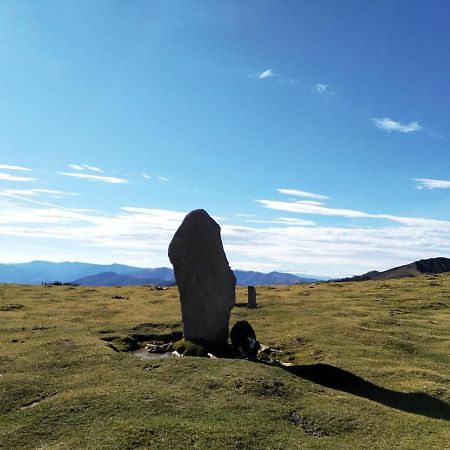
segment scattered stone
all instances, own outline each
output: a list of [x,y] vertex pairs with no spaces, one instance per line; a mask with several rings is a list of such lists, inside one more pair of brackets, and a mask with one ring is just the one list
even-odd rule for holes
[[260,345],[260,353],[265,353],[276,352],[280,353],[284,352],[282,350],[271,347],[270,346]]
[[255,308],[257,307],[256,298],[256,290],[254,286],[248,286],[248,299],[247,308]]
[[129,297],[124,297],[119,295],[115,295],[110,298],[115,299],[129,299]]
[[159,286],[155,286],[156,290],[168,290],[168,287]]
[[229,321],[232,308],[235,302],[235,291],[236,279],[229,266],[223,247],[220,234],[220,227],[202,208],[191,212],[186,216],[170,243],[168,254],[173,267],[179,291],[185,339],[195,341],[213,341],[226,343],[229,332]]
[[145,346],[145,347],[148,352],[155,353],[165,353],[173,350],[173,344],[174,343],[171,342],[163,344],[157,343],[150,343]]

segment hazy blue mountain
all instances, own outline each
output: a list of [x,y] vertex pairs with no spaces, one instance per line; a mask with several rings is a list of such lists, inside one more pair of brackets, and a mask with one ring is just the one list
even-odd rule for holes
[[147,279],[152,278],[167,281],[174,282],[174,274],[172,269],[165,267],[160,268],[148,269],[140,269],[129,273],[129,275],[138,279]]
[[[110,271],[80,278],[72,281],[77,284],[90,286],[139,285],[161,285],[166,286],[175,284],[173,270],[168,268],[159,268],[157,269],[144,269],[128,274],[118,274]],[[238,285],[244,286],[249,285],[290,285],[303,282],[318,281],[313,279],[305,279],[289,274],[274,272],[267,274],[249,271],[234,270]]]
[[146,277],[137,278],[137,277],[125,274],[118,274],[114,272],[103,272],[98,274],[86,276],[73,281],[76,284],[87,286],[118,286],[141,285],[155,285],[168,286],[176,284],[174,280],[165,280],[152,277],[144,278]]
[[119,274],[126,274],[140,269],[138,268],[119,264],[105,265],[101,265],[77,262],[66,262],[56,263],[44,261],[33,261],[29,263],[7,264],[0,264],[0,282],[5,283],[13,283],[36,284],[58,281],[63,282],[69,282],[82,277],[97,274],[101,272],[113,271]]
[[[66,283],[73,282],[84,285],[98,286],[103,285],[143,285],[147,284],[168,285],[174,285],[174,278],[173,269],[165,267],[157,268],[141,268],[120,264],[104,265],[76,262],[66,262],[56,263],[44,261],[33,261],[29,263],[11,264],[0,264],[0,283],[36,284],[58,282]],[[242,286],[249,285],[273,285],[282,284],[287,285],[305,282],[317,281],[317,279],[300,277],[286,273],[272,272],[267,274],[253,271],[234,270],[238,285]]]
[[234,274],[235,274],[238,286],[239,285],[290,285],[300,283],[310,282],[317,281],[317,279],[309,278],[304,278],[293,275],[292,274],[276,272],[264,273],[252,271],[234,270]]

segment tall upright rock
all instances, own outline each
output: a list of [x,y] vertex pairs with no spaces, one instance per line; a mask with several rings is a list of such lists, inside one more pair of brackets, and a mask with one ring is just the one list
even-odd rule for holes
[[230,268],[224,251],[220,234],[220,227],[202,208],[191,212],[187,215],[176,232],[169,246],[168,254],[173,267],[180,295],[181,308],[184,330],[184,338],[190,340],[221,341],[226,342],[229,334],[229,321],[232,308],[235,302],[235,291],[236,279]]
[[256,298],[256,291],[255,287],[251,285],[252,286],[248,286],[248,299],[247,308],[255,308],[257,307]]

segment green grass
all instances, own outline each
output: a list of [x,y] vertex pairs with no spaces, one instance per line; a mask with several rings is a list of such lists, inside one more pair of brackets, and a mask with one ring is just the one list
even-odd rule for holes
[[[158,360],[141,360],[124,352],[147,340],[179,340],[182,329],[177,288],[160,291],[147,287],[99,288],[0,285],[0,449],[152,449],[156,448],[329,449],[450,449],[450,276],[443,275],[399,280],[355,283],[335,283],[257,288],[258,309],[234,308],[230,324],[245,318],[252,324],[261,343],[280,349],[279,358],[295,364],[290,370],[239,360],[186,357]],[[237,302],[245,302],[246,289],[237,289]]]

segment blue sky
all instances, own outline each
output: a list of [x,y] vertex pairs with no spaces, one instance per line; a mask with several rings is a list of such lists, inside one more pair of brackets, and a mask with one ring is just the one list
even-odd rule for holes
[[221,225],[225,249],[232,268],[337,276],[381,270],[425,257],[450,256],[449,90],[450,4],[446,1],[341,1],[74,1],[0,2],[0,243],[2,250],[0,262],[23,262],[35,259],[108,263],[117,262],[147,267],[168,265],[167,245],[186,212],[204,207]]

